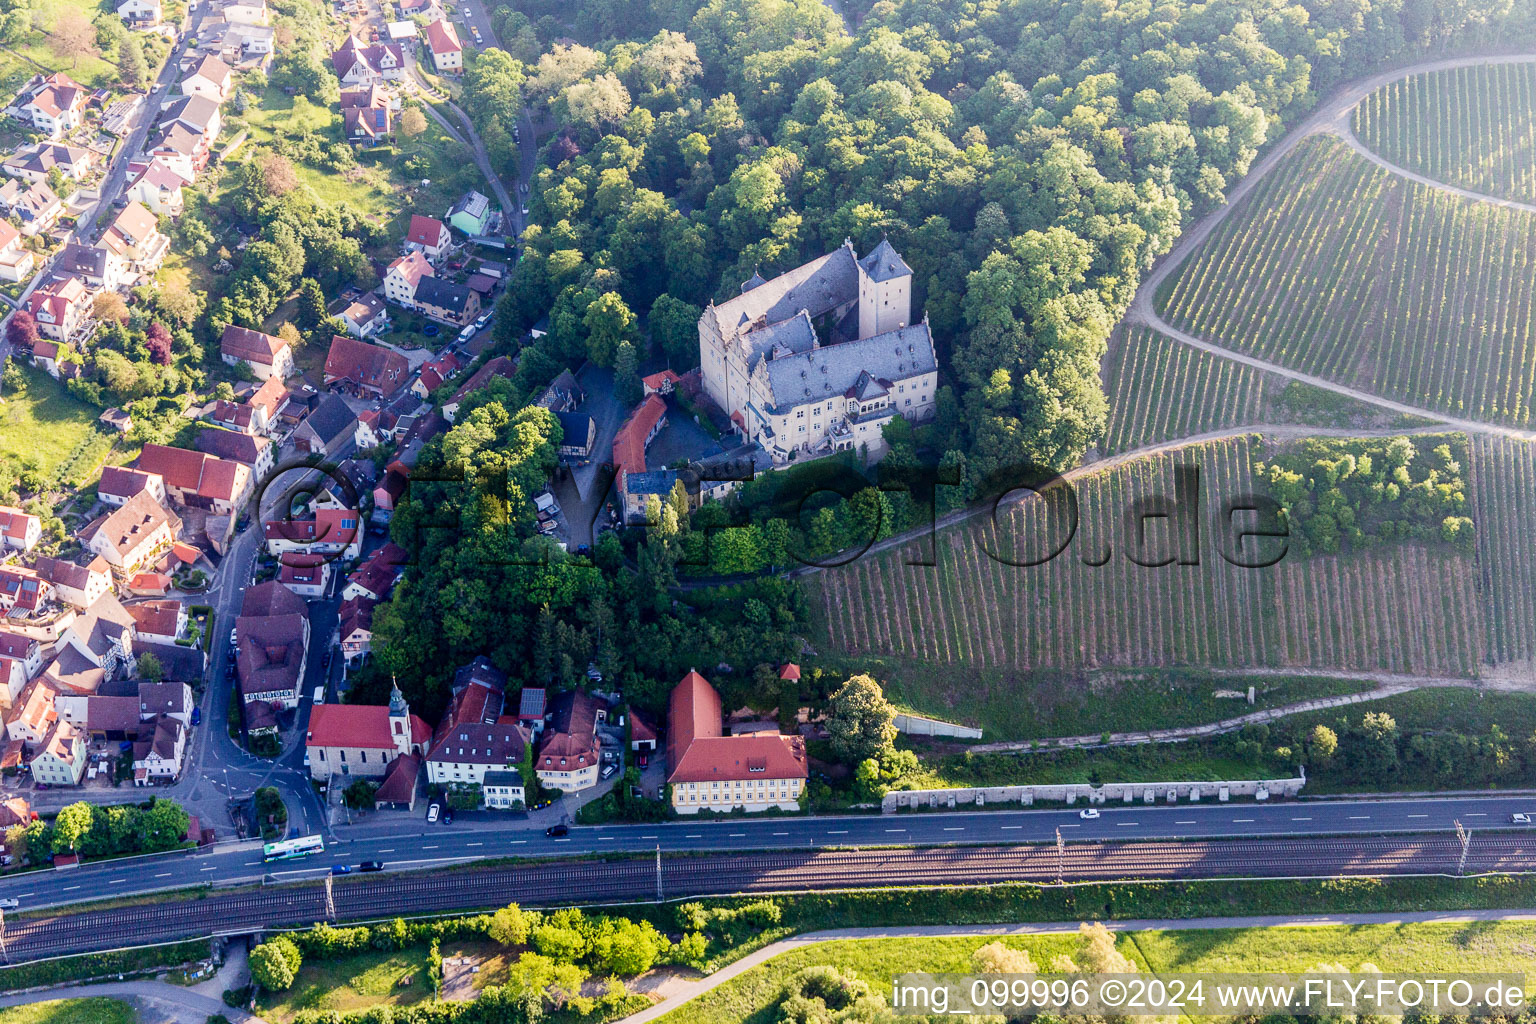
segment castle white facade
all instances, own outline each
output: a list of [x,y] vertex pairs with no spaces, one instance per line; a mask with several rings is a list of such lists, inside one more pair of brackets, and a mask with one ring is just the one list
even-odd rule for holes
[[747,440],[758,442],[777,464],[849,449],[876,459],[884,450],[882,427],[897,415],[918,423],[932,416],[937,386],[937,360],[928,323],[911,323],[912,271],[888,242],[883,241],[861,260],[848,242],[835,251],[767,281],[756,275],[742,285],[742,293],[719,305],[709,304],[699,322],[702,375],[705,392]]

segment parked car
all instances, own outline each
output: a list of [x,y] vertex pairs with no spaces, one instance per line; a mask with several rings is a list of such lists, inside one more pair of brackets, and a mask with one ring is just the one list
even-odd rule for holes
[[472,323],[463,328],[458,335],[458,340],[462,342],[470,340],[477,332],[476,324]]
[[546,829],[546,835],[549,837],[563,837],[568,835],[570,829],[564,824],[557,824]]
[[237,644],[237,628],[231,628],[229,641],[232,646]]
[[441,812],[441,808],[439,804],[435,802],[429,805],[426,820],[430,823],[437,823]]
[[480,315],[475,322],[477,328],[482,329],[489,323],[494,315],[494,310],[488,310]]
[[521,208],[521,212],[523,216],[527,216],[529,213],[529,209],[527,205],[523,205]]
[[200,707],[194,707],[191,716],[191,724],[195,726],[200,724],[201,718],[201,714]]
[[441,822],[446,825],[451,824],[454,818],[454,809],[450,806],[444,809],[441,819]]
[[1086,820],[1096,819],[1100,817],[1100,812],[1094,808],[1089,808],[1080,811],[1079,817]]
[[379,861],[364,861],[359,865],[359,869],[363,872],[377,872],[383,870],[383,863]]
[[350,874],[352,870],[351,865],[341,864],[336,864],[331,867],[330,874],[337,876]]
[[600,778],[605,780],[613,776],[617,771],[617,765],[609,764],[603,768],[600,774]]
[[642,751],[637,754],[637,763],[639,767],[643,768],[648,766],[648,753]]

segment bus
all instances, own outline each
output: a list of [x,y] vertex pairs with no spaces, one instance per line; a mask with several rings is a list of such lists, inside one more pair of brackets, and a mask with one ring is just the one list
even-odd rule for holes
[[322,839],[318,834],[294,839],[265,844],[263,851],[264,862],[291,860],[322,852],[324,848]]

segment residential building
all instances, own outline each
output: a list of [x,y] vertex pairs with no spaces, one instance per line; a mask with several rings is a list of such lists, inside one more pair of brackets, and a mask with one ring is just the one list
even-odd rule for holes
[[392,517],[393,511],[403,496],[408,486],[408,479],[405,473],[390,467],[373,490],[374,506],[370,517],[373,522],[387,524]]
[[14,507],[0,505],[0,550],[30,551],[41,538],[41,523],[39,518]]
[[168,715],[156,717],[149,728],[140,727],[139,738],[133,745],[134,786],[146,786],[156,782],[173,782],[181,776],[188,730],[184,723]]
[[102,237],[100,244],[124,260],[132,272],[129,281],[148,279],[159,269],[170,249],[170,239],[159,231],[155,216],[143,205],[137,202],[130,202],[119,213]]
[[[759,443],[780,466],[793,454],[810,457],[849,449],[875,457],[884,451],[883,428],[896,414],[916,422],[932,416],[937,386],[937,363],[928,323],[911,321],[911,270],[884,240],[862,259],[856,258],[851,243],[767,282],[757,275],[742,285],[742,293],[718,305],[710,303],[699,322],[703,389],[746,440]],[[812,322],[824,318],[834,325],[825,344]]]
[[87,245],[76,242],[68,242],[60,251],[55,261],[53,269],[56,273],[78,278],[93,290],[117,290],[130,278],[128,262],[105,245]]
[[476,191],[470,191],[458,200],[448,212],[447,220],[451,227],[472,238],[485,235],[489,230],[493,213],[488,197]]
[[[449,787],[481,785],[488,771],[517,771],[525,756],[527,739],[514,716],[504,714],[506,675],[482,655],[455,673],[450,704],[433,735],[426,761],[429,782]],[[520,790],[516,799],[523,799]]]
[[35,783],[56,786],[74,786],[79,784],[86,768],[86,746],[83,732],[69,722],[56,720],[40,744],[30,763],[30,772]]
[[361,565],[349,575],[347,584],[342,593],[343,601],[358,599],[379,601],[387,597],[399,575],[406,556],[404,550],[389,541],[376,551]]
[[34,748],[47,737],[54,723],[59,719],[54,700],[55,693],[43,678],[36,678],[27,683],[20,693],[14,696],[4,720],[7,740],[12,743],[20,742],[29,748]]
[[368,43],[350,34],[340,48],[334,52],[332,57],[333,69],[343,87],[366,86],[381,80],[391,81],[400,80],[404,76],[405,60],[401,45],[394,43]]
[[131,200],[141,203],[157,216],[179,217],[184,208],[184,187],[192,183],[194,179],[178,170],[176,163],[165,157],[158,156],[146,161],[130,163],[128,183],[124,195]]
[[718,692],[696,671],[690,671],[669,695],[667,737],[668,784],[671,788],[673,808],[678,814],[694,814],[702,810],[726,813],[740,807],[749,812],[769,809],[796,810],[808,776],[808,760],[802,738],[765,732],[724,736],[722,707]]
[[106,466],[102,470],[97,489],[98,498],[105,504],[120,507],[130,498],[142,491],[148,491],[154,500],[162,505],[168,502],[163,479],[158,474],[128,467]]
[[383,332],[389,325],[389,318],[383,298],[376,291],[369,291],[355,298],[341,311],[340,318],[344,324],[349,335],[363,340]]
[[155,600],[126,605],[126,610],[135,623],[137,640],[164,645],[174,645],[177,639],[186,635],[188,618],[186,606],[177,600]]
[[8,221],[0,221],[0,280],[18,282],[31,279],[36,267],[36,259],[33,253],[20,245],[21,236],[20,231]]
[[315,510],[313,518],[301,520],[287,519],[265,522],[264,527],[265,544],[269,554],[282,558],[286,565],[291,554],[330,555],[342,560],[357,559],[360,554],[363,532],[360,527],[360,513],[351,509],[320,508]]
[[190,95],[179,98],[166,107],[160,122],[166,126],[180,125],[201,139],[205,150],[218,136],[222,123],[219,104],[203,95]]
[[116,581],[125,581],[142,571],[170,548],[181,528],[181,520],[145,490],[130,497],[117,509],[95,520],[81,531],[79,538],[86,547],[104,560]]
[[110,566],[101,556],[95,554],[86,565],[44,555],[39,557],[34,567],[39,576],[50,583],[57,598],[79,611],[88,607],[112,589],[112,578]]
[[0,630],[0,658],[17,663],[21,666],[24,679],[29,680],[36,676],[43,668],[43,648],[35,638],[23,634]]
[[261,26],[271,25],[271,16],[265,0],[237,0],[223,6],[221,13],[226,21],[231,24]]
[[669,368],[646,376],[642,378],[643,391],[645,395],[656,394],[665,395],[673,392],[683,378]]
[[131,29],[140,29],[151,28],[160,24],[163,19],[162,0],[125,0],[117,5],[116,11],[127,27]]
[[338,611],[338,633],[339,643],[345,662],[349,665],[371,654],[372,624],[373,611],[377,602],[368,598],[355,598],[343,602]]
[[180,82],[180,91],[185,96],[197,96],[205,98],[217,104],[222,104],[229,96],[233,87],[233,73],[231,68],[216,56],[209,55],[204,57],[189,75]]
[[432,259],[439,258],[451,245],[451,234],[441,220],[416,214],[412,216],[405,241],[406,250],[420,252]]
[[351,144],[360,147],[371,147],[390,141],[393,132],[392,113],[388,104],[373,106],[341,106],[344,138]]
[[405,256],[399,257],[389,264],[383,279],[384,294],[387,300],[407,308],[415,308],[415,293],[421,281],[434,275],[435,271],[420,251],[413,251]]
[[446,420],[451,423],[455,420],[459,406],[468,395],[484,386],[495,377],[511,378],[516,372],[516,362],[505,356],[498,356],[484,363],[459,389],[443,406],[442,413]]
[[306,741],[312,779],[323,780],[335,775],[377,778],[386,775],[390,765],[396,758],[423,753],[432,736],[432,731],[423,720],[411,712],[399,689],[394,687],[389,706],[333,704],[319,704],[311,709]]
[[29,238],[51,229],[64,211],[64,204],[45,181],[25,182],[21,179],[13,179],[0,186],[0,208],[20,221],[20,233]]
[[133,644],[138,629],[132,615],[109,593],[80,613],[62,630],[54,647],[54,659],[45,667],[42,678],[55,693],[91,694],[133,662]]
[[355,432],[356,418],[343,398],[335,394],[326,394],[294,430],[291,436],[297,448],[301,451],[312,454],[325,454],[337,452]]
[[274,468],[276,445],[268,438],[231,430],[214,428],[200,430],[193,442],[197,450],[225,460],[242,463],[250,469],[254,479],[263,479]]
[[562,369],[560,373],[533,404],[555,413],[568,412],[573,410],[585,400],[584,392],[579,383],[569,369]]
[[40,142],[22,147],[0,164],[0,170],[11,176],[31,182],[47,182],[52,171],[57,170],[69,180],[81,181],[102,163],[100,156],[92,150],[59,142]]
[[276,422],[278,409],[286,400],[287,392],[282,380],[276,376],[270,376],[243,401],[217,400],[209,417],[212,422],[230,430],[258,436],[270,433]]
[[159,474],[164,480],[168,496],[176,503],[225,515],[235,513],[245,502],[254,486],[251,471],[247,466],[200,452],[154,444],[145,444],[136,463],[138,469]]
[[562,429],[562,440],[557,453],[564,458],[575,460],[585,460],[590,457],[596,434],[595,423],[591,417],[583,414],[562,412],[555,415]]
[[534,761],[536,775],[543,785],[566,792],[577,792],[593,785],[598,781],[601,747],[595,727],[606,720],[607,708],[598,701],[581,691],[566,691],[556,695],[550,703],[548,723]]
[[328,353],[324,373],[324,382],[328,387],[339,384],[360,395],[391,396],[407,383],[410,375],[410,366],[406,358],[393,350],[344,335],[335,335]]
[[411,383],[411,391],[422,400],[428,399],[433,392],[460,370],[463,366],[458,356],[453,352],[447,352],[438,358],[427,362],[422,365],[419,376]]
[[90,92],[61,71],[43,78],[35,76],[28,86],[30,92],[25,99],[18,102],[15,108],[22,119],[30,121],[36,129],[51,138],[56,139],[82,124]]
[[657,395],[651,394],[646,396],[616,432],[612,447],[612,456],[616,474],[615,480],[621,500],[623,518],[627,523],[643,520],[646,508],[646,499],[654,494],[656,481],[648,478],[646,463],[646,448],[666,425],[666,403]]
[[34,318],[41,333],[46,337],[62,343],[73,342],[88,334],[94,323],[89,317],[90,308],[89,293],[84,282],[76,277],[55,277],[33,291],[28,300],[28,308]]
[[309,612],[304,600],[276,581],[269,581],[246,589],[240,614],[235,623],[237,646],[236,671],[243,703],[260,701],[279,708],[296,704],[305,667],[310,633]]
[[528,729],[531,734],[541,734],[544,728],[547,703],[546,689],[537,687],[524,687],[519,696],[518,721]]
[[481,306],[478,293],[464,285],[451,282],[434,276],[422,278],[418,283],[414,293],[415,308],[428,317],[462,327],[474,320],[479,314]]
[[207,165],[212,140],[184,124],[172,122],[165,127],[157,139],[146,148],[145,154],[148,158],[163,160],[187,180],[195,181],[197,173]]
[[458,74],[463,70],[463,47],[452,24],[445,19],[440,19],[427,24],[425,31],[428,47],[431,53],[435,69],[440,73]]
[[492,770],[484,773],[480,782],[483,802],[487,809],[519,810],[525,803],[524,779],[520,770]]
[[229,324],[221,334],[221,360],[231,367],[245,361],[257,379],[264,380],[274,377],[281,379],[292,375],[295,371],[291,348],[285,340],[251,329]]
[[0,611],[7,615],[28,614],[37,612],[48,598],[52,588],[34,569],[16,563],[0,563]]
[[323,555],[294,553],[286,555],[282,561],[277,578],[279,582],[301,598],[312,599],[324,597],[331,574],[331,564]]

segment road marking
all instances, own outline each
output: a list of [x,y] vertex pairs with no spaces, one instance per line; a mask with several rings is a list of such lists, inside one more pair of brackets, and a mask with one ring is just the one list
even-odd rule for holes
[[204,872],[217,870],[216,866],[209,866],[200,869],[200,871]]
[[740,838],[745,837],[745,833],[731,833],[733,834],[728,834],[728,838]]
[[79,889],[81,887],[79,885],[64,887],[62,891],[71,891]]
[[1076,828],[1081,826],[1077,824],[1063,824],[1057,827],[1061,828]]
[[1003,830],[1021,830],[1024,826],[999,826]]
[[154,875],[155,878],[171,877],[172,873],[171,872],[167,872]]
[[598,841],[615,841],[617,837],[609,836],[601,836]]
[[514,840],[511,844],[513,845],[526,844],[527,840]]
[[1313,819],[1309,816],[1307,817],[1293,817],[1289,820],[1296,821],[1309,821]]
[[775,832],[771,834],[774,836],[787,836],[790,834],[786,832]]
[[255,866],[260,865],[263,861],[254,861],[250,862],[244,862],[244,866]]
[[567,842],[571,841],[567,838],[560,838],[555,840],[555,842]]
[[125,879],[112,879],[114,880],[109,880],[108,884],[125,884],[127,880]]
[[963,831],[965,827],[946,827],[942,830],[948,832],[955,831]]
[[465,845],[468,847],[479,847],[485,845],[481,842],[476,842],[474,843],[469,843]]
[[1233,819],[1233,823],[1253,823],[1254,819]]
[[645,839],[649,839],[653,840],[657,839],[657,835],[641,835],[640,838]]
[[907,831],[906,829],[885,829],[884,831],[888,833],[903,833]]
[[1474,813],[1469,813],[1463,816],[1470,817],[1478,817],[1487,816],[1487,814],[1483,812],[1478,812]]
[[687,834],[684,838],[694,839],[701,838],[701,834]]
[[1192,825],[1199,823],[1195,820],[1176,820],[1173,824],[1180,825]]
[[1410,814],[1406,817],[1413,818],[1426,818],[1429,816],[1426,814]]
[[1137,822],[1116,822],[1116,827],[1136,826],[1140,824]]
[[830,835],[841,834],[847,834],[847,830],[830,830],[826,833]]
[[439,846],[435,845],[429,846],[424,846],[420,849],[427,850],[434,850],[439,849]]
[[395,848],[385,848],[380,850],[376,852],[383,853],[390,853],[395,852]]
[[1369,816],[1349,816],[1349,820],[1369,820]]

